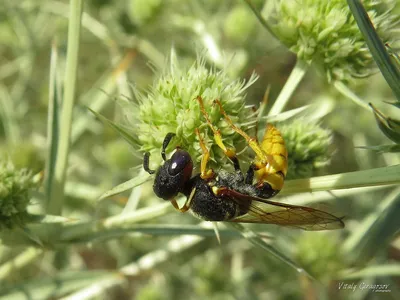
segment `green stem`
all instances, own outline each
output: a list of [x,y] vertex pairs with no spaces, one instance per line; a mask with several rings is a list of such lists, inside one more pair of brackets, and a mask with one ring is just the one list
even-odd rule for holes
[[300,59],[298,59],[292,71],[283,88],[275,102],[272,107],[269,113],[270,116],[276,115],[282,112],[284,108],[300,82],[304,76],[309,67],[308,63]]
[[2,120],[2,123],[6,140],[10,147],[10,149],[20,141],[20,128],[18,125],[18,119],[13,99],[10,94],[6,86],[0,83],[0,116]]
[[91,234],[98,232],[102,230],[108,230],[122,228],[143,221],[152,219],[166,214],[172,210],[172,205],[168,202],[148,207],[131,212],[113,216],[103,220],[91,222],[84,222],[65,226],[60,236],[60,240],[66,240],[79,239]]
[[[259,21],[266,30],[274,37],[278,40],[280,40],[279,39],[268,23],[257,9],[254,5],[253,5],[251,0],[244,0],[249,7],[253,12]],[[265,5],[268,5],[268,1],[267,4]]]
[[342,82],[336,81],[333,85],[341,94],[345,96],[351,100],[356,104],[365,109],[371,112],[371,109],[367,103],[366,103],[361,99],[354,93],[345,85]]
[[69,150],[73,107],[74,106],[77,71],[81,22],[83,2],[82,0],[70,0],[70,11],[68,35],[68,45],[67,52],[66,73],[64,87],[63,103],[60,121],[60,127],[59,142],[57,152],[57,158],[54,177],[50,192],[51,197],[48,200],[47,212],[54,215],[61,214],[62,210],[64,195],[64,189]]
[[297,193],[344,189],[372,186],[395,185],[400,183],[400,165],[391,166],[360,171],[331,175],[302,179],[292,180],[288,180],[285,184],[284,188],[280,194],[281,195],[285,195]]
[[32,262],[36,261],[36,260],[43,252],[43,250],[38,248],[30,247],[18,255],[14,258],[5,263],[0,266],[0,281],[4,280],[7,276],[8,278],[12,272],[14,272],[18,271],[25,266]]
[[151,269],[158,264],[167,261],[171,256],[176,255],[184,251],[198,243],[202,241],[205,238],[198,236],[193,236],[184,235],[170,240],[164,248],[156,250],[147,254],[143,256],[135,262],[125,266],[120,269],[121,273],[127,276],[136,276],[143,272]]

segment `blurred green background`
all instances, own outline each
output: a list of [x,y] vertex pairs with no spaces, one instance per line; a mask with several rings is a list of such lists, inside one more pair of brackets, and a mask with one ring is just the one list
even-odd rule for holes
[[[203,53],[208,67],[224,68],[226,63],[213,52],[229,56],[229,75],[233,78],[249,79],[254,70],[260,77],[247,91],[246,103],[259,106],[268,85],[271,89],[267,110],[278,96],[296,62],[296,57],[263,27],[244,1],[111,0],[86,0],[84,4],[77,73],[77,83],[63,211],[64,222],[88,222],[81,235],[71,229],[66,233],[54,225],[55,232],[46,241],[41,234],[50,229],[40,223],[12,230],[4,229],[0,237],[0,299],[322,299],[399,299],[400,253],[399,189],[382,181],[379,186],[300,195],[291,204],[322,202],[317,207],[345,217],[346,229],[332,232],[305,232],[295,229],[267,225],[249,226],[261,235],[260,240],[276,249],[310,274],[312,278],[290,266],[261,247],[256,247],[233,228],[219,225],[221,240],[219,244],[211,224],[204,224],[189,214],[180,214],[152,193],[152,182],[147,181],[132,193],[127,192],[101,200],[97,199],[106,191],[141,174],[142,153],[136,151],[111,128],[98,121],[87,107],[120,124],[126,124],[129,117],[116,103],[115,98],[135,99],[134,88],[146,94],[160,72],[168,67],[168,58],[173,47],[182,66],[191,66],[199,53]],[[49,148],[47,128],[49,105],[53,98],[60,102],[67,55],[69,1],[31,0],[21,1],[1,0],[0,10],[0,159],[10,159],[17,169],[28,168],[35,174],[44,170]],[[398,153],[380,153],[356,147],[389,144],[390,140],[379,130],[372,112],[357,106],[327,81],[318,68],[310,67],[286,107],[288,111],[311,103],[323,108],[323,115],[318,121],[321,127],[331,130],[333,139],[329,150],[330,164],[313,172],[313,176],[335,174],[400,164]],[[395,100],[379,70],[370,76],[346,82],[347,86],[366,103],[372,103],[393,117],[399,116],[399,110],[382,102]],[[32,192],[28,212],[45,215],[44,187]],[[102,231],[102,220],[115,221],[112,217],[131,213],[136,211],[139,219],[126,222],[118,218],[121,225]],[[57,62],[53,77],[51,55],[57,54]],[[374,285],[388,285],[388,291],[380,293]],[[253,0],[254,7],[260,11],[265,2]],[[210,38],[217,48],[217,52],[210,51]],[[57,94],[50,94],[53,83]],[[400,10],[394,9],[389,13],[396,15]],[[62,240],[52,240],[59,234]]]

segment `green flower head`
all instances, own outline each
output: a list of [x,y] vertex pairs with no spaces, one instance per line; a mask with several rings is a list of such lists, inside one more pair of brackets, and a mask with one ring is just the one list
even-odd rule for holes
[[17,225],[23,224],[28,216],[27,211],[27,207],[30,201],[29,194],[29,189],[35,186],[36,184],[31,173],[25,169],[18,170],[10,163],[0,163],[0,230],[4,228],[11,228]]
[[[274,10],[264,9],[263,15],[272,23],[272,28],[280,40],[302,60],[315,63],[326,75],[328,81],[348,81],[355,77],[366,77],[375,71],[374,62],[368,48],[347,4],[346,0],[275,0]],[[384,42],[390,41],[398,25],[397,18],[388,13],[395,3],[393,0],[380,1],[372,0],[364,0],[363,4],[380,36]]]
[[256,25],[256,21],[248,7],[246,7],[242,2],[233,8],[229,13],[226,18],[224,22],[224,28],[223,26],[225,36],[239,45],[241,45],[247,41],[251,36],[254,30]]
[[176,134],[167,150],[172,150],[178,145],[189,152],[195,162],[198,162],[202,153],[197,136],[194,129],[198,128],[211,153],[211,163],[215,161],[218,165],[227,160],[225,156],[215,144],[213,134],[200,110],[199,102],[195,98],[201,97],[212,124],[220,131],[226,146],[241,150],[245,145],[244,139],[234,132],[226,123],[218,107],[212,103],[218,99],[231,119],[245,131],[254,126],[255,116],[254,111],[250,108],[245,106],[245,91],[256,79],[254,73],[246,84],[243,80],[232,80],[225,71],[219,71],[207,68],[203,59],[199,58],[190,68],[182,68],[178,66],[176,58],[172,56],[170,69],[163,72],[155,82],[147,94],[137,92],[138,108],[132,102],[126,103],[125,107],[132,111],[130,115],[134,118],[131,122],[138,137],[141,151],[149,151],[152,155],[152,161],[160,161],[160,152],[164,138],[170,132]]
[[295,246],[297,259],[299,263],[315,277],[323,282],[328,282],[336,277],[339,271],[344,267],[345,263],[342,251],[339,247],[339,241],[338,236],[334,233],[314,233],[305,232],[298,238],[296,248]]
[[303,119],[299,119],[280,127],[281,132],[286,144],[288,152],[289,162],[287,178],[291,179],[296,178],[302,178],[311,177],[316,170],[325,166],[330,163],[331,152],[329,148],[332,142],[332,136],[330,131],[322,128],[313,122],[310,122]]
[[131,19],[136,25],[143,25],[156,16],[157,13],[160,9],[162,5],[162,1],[160,0],[129,0],[128,3],[128,12]]

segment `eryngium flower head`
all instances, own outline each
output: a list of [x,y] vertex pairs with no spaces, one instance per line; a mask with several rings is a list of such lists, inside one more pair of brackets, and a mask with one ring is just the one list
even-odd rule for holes
[[214,136],[200,110],[199,104],[196,98],[201,97],[211,122],[221,133],[225,145],[240,150],[245,146],[245,141],[227,125],[217,105],[213,105],[214,100],[218,99],[227,113],[235,123],[245,131],[254,126],[255,114],[251,108],[245,106],[245,91],[256,79],[254,73],[246,84],[243,80],[229,78],[226,72],[207,68],[204,61],[199,58],[190,68],[182,68],[178,66],[176,58],[171,55],[171,67],[168,71],[164,71],[155,82],[147,94],[137,92],[138,108],[131,102],[124,105],[130,111],[131,122],[138,137],[141,151],[149,151],[152,155],[152,161],[160,161],[160,152],[163,140],[169,131],[176,134],[167,150],[172,151],[178,145],[189,152],[196,164],[202,153],[198,138],[195,133],[195,129],[198,128],[206,143],[211,155],[211,165],[213,161],[220,165],[226,161],[226,157],[214,143]]
[[332,136],[330,131],[322,128],[316,123],[300,119],[299,119],[280,127],[281,132],[286,144],[289,160],[287,179],[311,177],[316,170],[325,166],[330,163],[331,152],[329,148],[332,142]]
[[295,247],[296,251],[296,257],[300,264],[313,276],[325,283],[330,281],[335,278],[340,270],[345,266],[346,262],[340,247],[339,248],[340,242],[337,233],[316,233],[304,232],[298,239]]
[[[376,71],[374,62],[362,35],[345,0],[275,0],[275,8],[273,12],[264,10],[264,16],[269,19],[275,33],[282,42],[301,59],[309,62],[313,62],[326,74],[328,81],[348,81],[355,77],[362,77],[367,76]],[[380,1],[372,0],[364,0],[363,4],[381,38],[385,43],[390,41],[398,25],[398,18],[389,13],[394,4],[393,0]]]
[[130,16],[132,21],[137,25],[143,25],[151,19],[154,18],[157,13],[160,9],[162,5],[163,4],[161,0],[132,0],[128,1],[129,6],[128,9],[129,16]]
[[32,174],[26,169],[17,170],[11,163],[0,163],[0,230],[4,228],[12,228],[17,225],[22,225],[25,221],[28,215],[27,212],[27,207],[30,201],[29,194],[29,189],[35,186]]

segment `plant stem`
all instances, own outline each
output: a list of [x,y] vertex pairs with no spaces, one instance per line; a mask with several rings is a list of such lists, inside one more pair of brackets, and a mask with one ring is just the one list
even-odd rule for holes
[[272,107],[269,113],[270,116],[276,115],[282,112],[284,108],[288,102],[293,93],[304,76],[309,67],[308,63],[300,59],[298,59],[291,73],[279,95]]
[[356,104],[365,109],[371,112],[371,109],[367,103],[366,103],[362,100],[345,85],[342,82],[336,81],[333,85],[341,94],[345,96],[351,100]]
[[0,266],[0,281],[1,281],[10,275],[11,272],[19,271],[19,269],[36,260],[38,256],[40,256],[43,252],[43,250],[38,248],[30,247],[18,255],[14,258],[5,263]]
[[[253,12],[259,21],[266,30],[274,37],[278,40],[280,40],[279,39],[268,23],[257,9],[254,5],[253,5],[251,0],[244,0],[249,7]],[[271,4],[267,2],[266,5]]]
[[60,121],[60,125],[59,142],[57,152],[57,157],[54,178],[50,192],[51,197],[48,200],[47,212],[54,215],[61,214],[62,210],[64,195],[64,189],[69,150],[73,107],[74,105],[77,71],[80,35],[82,10],[83,4],[83,0],[70,0],[70,11],[68,35],[68,43],[67,54],[66,71],[64,87],[63,103]]

